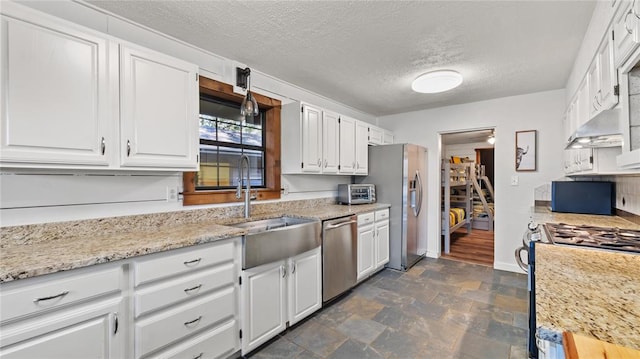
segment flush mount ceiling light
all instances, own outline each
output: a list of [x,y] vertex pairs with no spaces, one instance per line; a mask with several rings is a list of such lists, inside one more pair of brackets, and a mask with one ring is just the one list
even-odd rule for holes
[[411,87],[413,91],[421,93],[438,93],[447,91],[457,87],[462,83],[463,79],[461,74],[452,70],[441,70],[437,71],[429,72],[421,75],[413,81]]
[[240,110],[240,114],[245,117],[249,117],[251,118],[256,116],[259,114],[259,110],[257,102],[255,98],[250,91],[250,79],[251,71],[248,67],[244,69],[236,68],[236,85],[245,89],[246,89],[246,93],[245,97],[242,102]]

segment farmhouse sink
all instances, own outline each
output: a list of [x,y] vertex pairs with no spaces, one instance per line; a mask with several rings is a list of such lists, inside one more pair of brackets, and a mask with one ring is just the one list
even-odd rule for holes
[[317,220],[306,219],[285,216],[276,218],[234,224],[233,227],[247,229],[248,233],[243,236],[243,270],[289,258],[320,246],[321,242],[321,222]]

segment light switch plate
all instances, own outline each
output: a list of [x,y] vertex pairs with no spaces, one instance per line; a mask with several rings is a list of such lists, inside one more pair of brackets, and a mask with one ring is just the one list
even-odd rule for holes
[[518,186],[519,184],[519,179],[517,175],[513,175],[512,177],[511,175],[511,185],[514,186]]

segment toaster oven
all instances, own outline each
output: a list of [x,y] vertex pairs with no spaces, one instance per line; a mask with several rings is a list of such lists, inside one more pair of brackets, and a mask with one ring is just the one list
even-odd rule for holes
[[352,204],[367,204],[376,202],[375,185],[371,184],[338,184],[338,203],[351,205]]

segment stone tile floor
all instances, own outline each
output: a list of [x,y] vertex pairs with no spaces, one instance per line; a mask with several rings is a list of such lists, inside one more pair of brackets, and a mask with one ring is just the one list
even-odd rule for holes
[[489,267],[442,259],[425,258],[405,273],[386,269],[354,288],[352,292],[319,311],[306,320],[290,329],[252,353],[251,358],[431,358],[522,359],[527,358],[526,348],[527,332],[527,279],[525,275],[495,270]]

